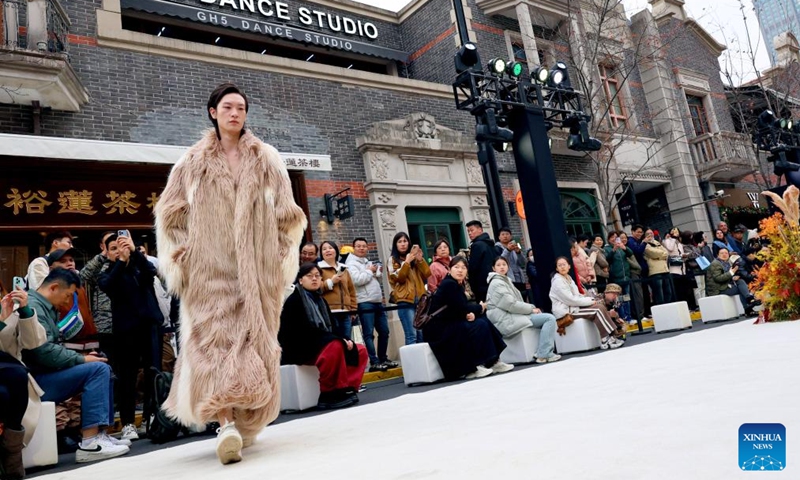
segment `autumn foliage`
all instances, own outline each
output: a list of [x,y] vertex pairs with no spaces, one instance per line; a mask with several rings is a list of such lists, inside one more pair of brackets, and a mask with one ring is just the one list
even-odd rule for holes
[[763,320],[769,322],[800,319],[800,224],[800,205],[798,201],[800,190],[791,185],[785,192],[782,198],[771,192],[764,192],[764,195],[770,196],[776,205],[782,212],[760,221],[760,236],[769,240],[769,246],[761,251],[757,256],[766,263],[757,272],[756,278],[750,286],[756,297],[761,300],[764,307],[762,312]]

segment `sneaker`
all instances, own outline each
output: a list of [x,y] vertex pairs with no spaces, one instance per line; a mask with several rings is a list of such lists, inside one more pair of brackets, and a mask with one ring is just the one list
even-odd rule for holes
[[218,458],[223,465],[241,461],[241,450],[243,446],[243,440],[235,426],[235,422],[229,422],[217,429],[217,446],[216,450]]
[[353,391],[337,390],[329,392],[321,392],[318,401],[317,408],[321,410],[330,410],[348,407],[357,402],[357,396]]
[[81,442],[76,452],[76,463],[87,463],[117,457],[126,454],[130,451],[129,447],[124,445],[113,445],[101,439],[100,435],[89,441],[85,440]]
[[605,350],[609,349],[614,349],[618,348],[624,344],[624,342],[620,342],[619,340],[612,336],[606,336],[602,341],[601,345],[601,349]]
[[634,319],[632,319],[628,321],[628,324],[634,326],[638,326],[638,321]]
[[558,354],[554,354],[549,357],[538,357],[535,362],[535,363],[540,364],[550,363],[555,362],[561,359],[561,355]]
[[139,435],[138,435],[136,426],[133,424],[128,424],[123,427],[121,435],[119,440],[125,440],[134,441],[139,439]]
[[388,368],[385,364],[380,363],[378,364],[370,365],[369,372],[385,372],[387,371],[389,367]]
[[387,367],[389,369],[398,368],[400,363],[389,360],[387,360],[383,362],[383,365]]
[[483,367],[485,366],[477,366],[475,371],[465,376],[466,379],[472,379],[483,378],[496,372],[489,368]]
[[498,360],[496,363],[491,366],[491,370],[496,373],[504,373],[514,369],[514,365],[505,363],[501,361]]
[[105,432],[98,433],[98,438],[101,443],[106,443],[110,445],[118,445],[131,446],[131,440],[125,439],[117,439],[109,435]]

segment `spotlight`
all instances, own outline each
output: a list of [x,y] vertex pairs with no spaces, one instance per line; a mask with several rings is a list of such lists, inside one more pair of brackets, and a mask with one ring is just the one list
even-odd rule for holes
[[[484,123],[476,124],[476,142],[490,142],[497,149],[497,144],[509,143],[513,140],[514,134],[510,129],[498,126],[498,120],[494,110],[489,109],[485,112]],[[497,150],[501,152],[506,150]]]
[[771,110],[765,110],[759,115],[758,120],[758,125],[759,129],[766,129],[770,127],[775,119],[774,114]]
[[456,72],[461,73],[470,69],[475,70],[479,70],[479,58],[476,44],[470,42],[463,44],[456,54],[454,60]]
[[564,62],[557,62],[551,70],[548,83],[550,87],[566,89],[571,90],[571,84],[569,78],[567,66]]
[[506,73],[511,77],[515,79],[519,79],[522,74],[524,69],[523,64],[519,62],[512,61],[507,64],[506,69]]
[[495,150],[495,151],[503,153],[508,151],[511,145],[509,142],[494,142],[493,141],[492,146]]
[[774,174],[779,177],[785,175],[789,172],[793,172],[800,171],[800,163],[796,163],[794,162],[789,160],[790,155],[793,160],[797,157],[796,152],[790,152],[787,156],[787,150],[782,149],[766,159],[769,161],[774,163]]
[[532,77],[533,79],[542,84],[546,83],[550,74],[549,70],[543,66],[539,66],[535,68]]
[[567,140],[567,146],[570,150],[579,151],[599,151],[602,146],[601,142],[597,139],[590,136],[588,127],[588,123],[586,119],[577,115],[567,117],[563,124],[570,128],[570,134]]
[[488,63],[487,68],[490,73],[498,76],[503,74],[506,68],[506,61],[501,58],[494,58]]

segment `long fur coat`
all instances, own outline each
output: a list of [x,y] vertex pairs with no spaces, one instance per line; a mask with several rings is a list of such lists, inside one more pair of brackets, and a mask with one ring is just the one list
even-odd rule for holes
[[167,185],[155,209],[157,242],[160,268],[170,291],[180,297],[181,349],[170,394],[163,407],[168,414],[184,424],[203,424],[214,420],[221,410],[232,407],[237,428],[244,437],[254,436],[278,415],[280,402],[280,347],[277,339],[284,291],[295,279],[298,262],[298,245],[307,223],[303,211],[294,203],[289,176],[277,151],[247,132],[239,140],[240,167],[236,176],[231,172],[215,132],[211,129],[172,169]]

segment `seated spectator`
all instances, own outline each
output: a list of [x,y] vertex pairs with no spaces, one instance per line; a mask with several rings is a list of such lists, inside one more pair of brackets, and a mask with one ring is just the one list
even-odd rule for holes
[[660,242],[655,239],[653,230],[648,228],[645,233],[643,238],[643,242],[645,246],[644,256],[648,265],[649,276],[648,280],[650,284],[653,295],[653,305],[659,305],[674,302],[674,296],[673,289],[668,264],[669,252]]
[[[361,238],[356,238],[353,243],[355,252],[347,258],[346,265],[356,290],[358,312],[362,329],[362,334],[371,365],[369,371],[385,371],[391,368],[396,368],[399,364],[388,359],[387,354],[389,335],[389,329],[387,316],[383,306],[383,296],[380,281],[382,270],[379,263],[374,263],[367,258],[369,250],[367,239]],[[376,353],[374,338],[375,329],[378,333],[378,344]]]
[[[28,305],[28,294],[20,289],[4,295],[0,301],[0,423],[3,427],[0,437],[0,467],[5,475],[1,478],[22,479],[25,474],[22,459],[22,450],[24,445],[30,442],[37,424],[42,391],[21,361],[21,349],[34,349],[44,344],[47,340],[45,332],[37,319],[35,312]],[[14,312],[15,305],[20,307]]]
[[[38,289],[45,277],[47,277],[50,271],[46,256],[34,259],[29,265],[26,278],[28,291],[34,291]],[[72,236],[69,232],[63,231],[49,233],[46,238],[45,243],[49,253],[53,252],[60,249],[67,250],[73,248]]]
[[317,262],[319,259],[318,248],[313,242],[307,241],[301,245],[299,259],[300,265],[311,262]]
[[564,257],[558,257],[556,264],[556,272],[553,276],[551,282],[550,298],[552,302],[552,312],[556,319],[560,320],[568,316],[572,318],[584,318],[593,322],[600,333],[601,341],[601,349],[614,349],[623,345],[624,341],[618,339],[613,335],[617,328],[616,324],[611,318],[602,302],[597,302],[593,298],[581,295],[576,284],[570,275],[570,265],[568,259]]
[[714,257],[718,257],[718,252],[720,248],[725,248],[729,253],[735,250],[731,246],[725,233],[720,229],[716,229],[714,235],[714,240],[712,246],[712,252]]
[[81,418],[82,440],[76,452],[76,463],[83,463],[106,459],[126,454],[129,450],[129,441],[121,441],[108,436],[105,431],[106,427],[114,424],[113,387],[111,370],[105,359],[92,353],[84,355],[63,347],[58,325],[57,308],[67,303],[80,285],[80,279],[76,273],[63,269],[55,269],[45,278],[38,290],[29,292],[29,306],[35,310],[39,322],[46,332],[47,342],[36,348],[23,351],[23,357],[33,374],[35,380],[44,391],[42,401],[61,402],[81,393]]
[[755,306],[759,304],[749,290],[747,285],[738,273],[739,267],[729,262],[730,256],[728,249],[724,248],[720,248],[718,252],[718,256],[710,265],[706,271],[706,290],[707,296],[725,295],[732,296],[738,295],[747,314],[751,315]]
[[506,347],[501,334],[484,315],[486,304],[474,304],[468,303],[464,288],[469,266],[465,258],[456,255],[451,262],[450,271],[430,300],[430,313],[432,314],[445,307],[439,314],[434,316],[423,328],[423,335],[431,348],[446,378],[453,379],[464,377],[468,379],[481,378],[494,373],[501,373],[509,371],[515,367],[499,360],[500,354]]
[[330,308],[340,312],[334,313],[334,331],[339,335],[346,338],[351,338],[352,330],[352,321],[356,315],[357,309],[357,293],[351,277],[345,264],[340,262],[340,255],[338,246],[334,242],[326,241],[321,243],[320,248],[322,259],[317,263],[323,274],[323,295]]
[[408,236],[405,232],[399,232],[394,236],[392,244],[391,257],[388,262],[388,277],[394,301],[398,306],[397,313],[404,331],[406,345],[422,342],[422,334],[414,328],[413,323],[418,300],[426,292],[425,283],[431,274],[430,268],[424,259],[422,251],[418,245],[412,245]]
[[[86,338],[91,337],[97,334],[89,299],[83,283],[77,290],[72,299],[62,307],[58,308],[59,316],[59,323],[70,322],[72,317],[78,316],[79,322],[75,323],[83,326],[72,334],[64,337],[65,340]],[[60,249],[52,252],[45,257],[51,271],[58,268],[62,268],[68,270],[78,273],[75,267],[75,261],[74,257],[78,253],[76,249],[72,248],[66,250]]]
[[498,257],[494,263],[494,272],[489,274],[486,315],[506,340],[519,333],[526,328],[535,328],[540,329],[539,343],[536,355],[536,363],[545,363],[558,361],[562,356],[553,353],[556,328],[556,319],[552,314],[544,313],[532,304],[524,302],[521,294],[507,275],[509,268],[508,261],[503,257]]
[[139,369],[143,369],[146,403],[151,399],[154,374],[151,367],[161,368],[161,344],[157,328],[162,324],[164,319],[154,292],[155,266],[135,248],[131,237],[111,235],[107,240],[107,249],[111,248],[115,242],[118,249],[118,257],[100,277],[99,286],[108,296],[111,301],[113,324],[112,328],[117,356],[115,364],[119,397],[118,402],[122,427],[121,439],[134,441],[139,439],[135,424],[135,410],[137,395],[136,387]]
[[447,241],[443,239],[437,242],[434,247],[435,256],[429,267],[431,274],[427,280],[428,293],[434,294],[442,280],[446,277],[449,272],[449,266],[451,259],[451,250]]
[[627,322],[626,322],[621,313],[625,303],[621,301],[620,296],[623,291],[621,286],[617,284],[612,283],[607,285],[606,289],[602,295],[602,302],[609,314],[609,317],[615,321],[617,325],[617,328],[614,334],[616,338],[623,340],[625,339]]
[[318,407],[322,409],[342,408],[352,405],[358,401],[357,393],[360,387],[368,359],[365,347],[332,332],[330,307],[319,293],[322,283],[322,271],[316,263],[307,263],[300,267],[295,290],[284,303],[278,337],[282,349],[281,364],[314,365],[319,369],[320,394]]
[[729,253],[734,254],[743,255],[746,247],[745,242],[745,235],[747,232],[747,228],[741,224],[737,224],[734,228],[732,232],[727,238],[729,245],[734,249]]

